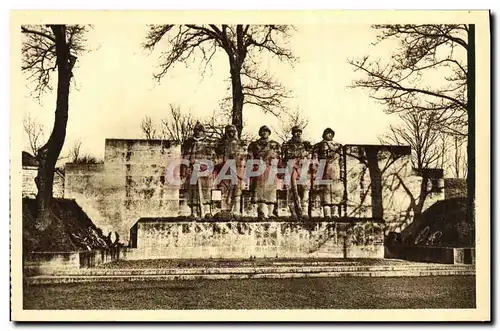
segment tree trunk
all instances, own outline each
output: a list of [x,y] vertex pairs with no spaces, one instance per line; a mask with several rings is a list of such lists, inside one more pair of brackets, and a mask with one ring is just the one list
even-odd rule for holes
[[455,178],[460,178],[460,151],[457,137],[454,137],[455,158],[455,165],[454,163],[455,169]]
[[429,192],[428,191],[428,184],[429,178],[426,173],[424,173],[423,169],[420,169],[421,174],[422,176],[422,180],[420,186],[420,190],[418,198],[418,202],[415,204],[413,209],[415,218],[420,217],[426,199]]
[[382,185],[382,176],[378,162],[378,148],[366,148],[366,152],[368,167],[370,174],[371,187],[372,205],[372,217],[375,218],[383,219],[383,208]]
[[54,126],[51,134],[46,144],[40,148],[37,158],[39,163],[38,173],[35,181],[38,191],[36,198],[37,210],[37,216],[36,223],[38,229],[42,231],[50,225],[50,215],[53,191],[53,182],[55,166],[63,146],[66,134],[66,129],[68,117],[69,93],[71,74],[71,67],[69,59],[69,48],[66,42],[66,33],[64,25],[52,25],[51,28],[54,34],[56,47],[58,81],[57,92],[57,96]]
[[230,74],[231,72],[232,92],[232,98],[233,102],[232,113],[232,124],[236,126],[239,138],[241,138],[242,131],[243,127],[243,108],[244,98],[243,89],[241,81],[241,65],[235,63],[231,63],[231,67]]
[[468,196],[467,219],[472,222],[475,218],[475,140],[475,24],[468,24],[468,35],[467,66],[468,70],[467,79],[467,94],[468,128],[467,155],[467,190]]

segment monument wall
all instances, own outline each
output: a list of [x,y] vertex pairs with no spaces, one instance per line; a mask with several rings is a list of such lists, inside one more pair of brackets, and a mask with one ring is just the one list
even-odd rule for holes
[[178,159],[180,154],[180,146],[161,140],[141,140],[107,139],[105,143],[105,156],[103,164],[66,164],[66,177],[65,194],[66,198],[76,200],[98,227],[102,229],[105,234],[111,231],[117,231],[122,240],[127,241],[130,228],[140,217],[160,217],[177,215],[179,200],[179,187],[167,182],[165,177],[166,169],[170,160]]
[[236,258],[267,257],[293,258],[310,257],[349,258],[384,258],[383,233],[383,225],[369,220],[352,220],[348,223],[335,225],[331,222],[296,222],[281,220],[276,220],[264,222],[260,221],[203,221],[199,222],[185,221],[180,221],[176,219],[141,219],[134,226],[131,231],[133,245],[136,249],[128,255],[126,259],[165,258]]

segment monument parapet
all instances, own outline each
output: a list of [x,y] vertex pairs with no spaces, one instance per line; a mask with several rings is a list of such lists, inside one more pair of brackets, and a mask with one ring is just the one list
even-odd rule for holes
[[224,219],[199,219],[195,221],[187,218],[141,218],[131,229],[131,247],[135,250],[126,257],[130,259],[159,259],[163,258],[176,259],[221,258],[225,259],[242,258],[311,258],[315,257],[334,258],[384,258],[384,242],[383,223],[374,219],[348,218],[338,219],[339,222],[326,221],[322,218],[309,219],[306,221],[282,217],[266,220],[256,218]]

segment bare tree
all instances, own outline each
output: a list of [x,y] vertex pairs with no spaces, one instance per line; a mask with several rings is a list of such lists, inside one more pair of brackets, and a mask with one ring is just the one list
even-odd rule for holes
[[[141,129],[146,139],[164,139],[182,143],[193,134],[193,129],[197,122],[203,125],[205,129],[205,133],[208,138],[216,140],[224,136],[225,127],[230,120],[224,113],[215,113],[207,118],[195,118],[190,111],[182,111],[180,107],[175,105],[169,105],[169,115],[161,120],[159,124],[160,129],[157,131],[154,121],[151,117],[147,116],[144,117],[141,124]],[[243,134],[243,138],[245,138],[245,134]]]
[[31,154],[36,157],[38,153],[38,149],[45,143],[44,132],[44,127],[28,114],[23,119],[23,126],[28,142]]
[[95,164],[103,162],[103,161],[98,158],[87,153],[86,154],[82,153],[81,146],[82,148],[82,143],[80,139],[77,139],[73,144],[68,153],[68,157],[67,157],[71,163],[87,164]]
[[70,162],[71,162],[75,163],[80,157],[80,152],[82,143],[80,139],[79,139],[75,141],[73,145],[70,149],[68,155]]
[[35,85],[34,90],[37,99],[44,91],[52,89],[51,80],[51,74],[57,72],[57,97],[55,111],[55,121],[48,141],[38,150],[37,157],[39,164],[38,173],[35,180],[38,190],[36,199],[37,205],[37,228],[44,230],[50,223],[50,207],[52,202],[54,170],[65,140],[68,117],[70,84],[73,75],[72,71],[77,59],[77,55],[83,51],[85,42],[84,35],[87,27],[78,25],[32,25],[20,27],[23,36],[22,51],[23,60],[22,69],[28,76],[28,80]]
[[448,165],[447,159],[447,155],[449,150],[448,140],[449,142],[449,135],[443,132],[440,132],[439,134],[440,148],[440,152],[441,156],[439,166],[445,173]]
[[294,126],[299,126],[303,130],[308,126],[309,122],[309,118],[303,116],[301,112],[297,109],[295,111],[288,113],[284,114],[282,119],[280,120],[278,128],[273,128],[276,133],[278,140],[282,143],[288,141],[291,137],[291,131]]
[[156,125],[154,118],[146,115],[141,122],[141,130],[145,138],[149,140],[158,139],[164,139],[182,143],[190,136],[197,121],[195,120],[190,111],[186,112],[181,111],[180,106],[169,105],[169,114]]
[[146,115],[143,119],[141,123],[141,129],[146,139],[150,140],[159,138],[158,136],[151,117]]
[[[439,127],[441,131],[457,136],[468,137],[469,132],[474,137],[475,93],[475,24],[419,25],[377,25],[373,27],[381,32],[376,43],[390,40],[399,42],[399,46],[388,62],[384,64],[379,60],[372,61],[367,57],[349,62],[355,70],[363,73],[364,77],[353,82],[352,86],[371,90],[371,97],[380,102],[388,113],[412,111],[424,112],[431,111],[439,111]],[[467,179],[470,189],[468,193],[467,218],[473,220],[475,213],[475,146],[467,140]]]
[[232,122],[237,128],[239,137],[241,137],[243,126],[243,108],[245,104],[250,104],[260,107],[264,112],[268,112],[278,116],[283,110],[283,99],[289,97],[289,91],[268,72],[261,69],[262,60],[260,55],[267,53],[281,60],[293,64],[296,59],[287,47],[287,42],[294,27],[287,25],[191,25],[152,25],[143,46],[147,49],[151,50],[163,40],[169,45],[169,50],[161,54],[161,60],[160,71],[153,76],[160,81],[175,63],[180,62],[186,63],[200,55],[203,68],[203,73],[218,50],[222,50],[228,57],[231,86],[231,97],[232,105],[230,113]]
[[161,122],[161,130],[163,139],[171,140],[182,143],[191,135],[194,127],[196,123],[196,121],[190,111],[186,112],[182,112],[180,107],[173,105],[169,105],[169,116],[165,118]]
[[466,152],[464,147],[466,142],[464,138],[459,136],[453,136],[453,159],[451,165],[452,172],[455,178],[465,178],[467,174],[467,163]]
[[398,126],[391,125],[389,129],[389,133],[385,135],[380,139],[382,143],[400,145],[410,145],[412,152],[412,166],[417,172],[421,172],[424,168],[437,167],[441,158],[442,146],[440,142],[440,134],[438,130],[438,125],[437,120],[438,115],[434,112],[418,113],[420,112],[410,112],[399,115],[403,124]]
[[407,145],[411,147],[412,156],[411,161],[413,169],[422,179],[418,193],[415,195],[405,183],[404,179],[397,172],[395,176],[410,199],[410,204],[406,214],[412,209],[414,217],[419,217],[422,211],[425,202],[430,192],[428,185],[429,179],[425,169],[438,167],[444,162],[442,156],[443,148],[447,148],[441,140],[441,132],[438,131],[438,124],[436,111],[431,111],[427,112],[409,112],[401,114],[402,124],[399,126],[391,126],[389,133],[385,135],[380,139],[383,144]]
[[[380,102],[388,113],[405,112],[433,112],[439,115],[436,119],[442,131],[456,135],[466,136],[468,131],[467,100],[467,66],[465,62],[468,48],[467,38],[468,30],[468,25],[424,25],[376,25],[372,27],[381,31],[376,44],[390,40],[395,40],[399,42],[399,46],[386,65],[380,60],[369,60],[369,56],[356,60],[349,60],[355,71],[364,73],[364,77],[353,82],[351,87],[364,88],[371,91],[371,97]],[[445,77],[440,82],[440,77]]]

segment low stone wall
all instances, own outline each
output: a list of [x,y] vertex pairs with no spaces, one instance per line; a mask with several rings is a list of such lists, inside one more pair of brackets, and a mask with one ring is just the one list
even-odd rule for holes
[[93,267],[120,259],[122,255],[119,248],[115,249],[103,250],[83,251],[79,252],[79,259],[80,263],[79,268],[89,268]]
[[59,272],[77,269],[80,267],[80,257],[78,252],[37,252],[35,253],[31,253],[25,258],[24,267],[25,275],[28,276],[51,273],[54,272]]
[[344,258],[384,258],[383,233],[383,225],[371,219],[361,219],[342,223],[324,222],[300,222],[276,220],[264,222],[257,220],[252,222],[244,221],[217,221],[203,220],[199,222],[191,221],[183,221],[168,219],[140,219],[131,230],[131,241],[136,249],[129,250],[125,259],[190,258],[240,258],[263,257],[296,258],[319,257]]
[[85,268],[89,268],[120,259],[123,256],[122,249],[116,247],[115,249],[103,250],[82,251],[64,252],[35,252],[28,254],[24,262],[24,268],[26,276],[49,274]]
[[171,161],[178,160],[180,152],[180,146],[170,141],[155,140],[105,139],[105,159],[103,164],[80,164],[66,163],[66,170],[65,197],[76,200],[77,202],[97,226],[106,234],[110,231],[116,231],[123,242],[127,242],[130,228],[140,217],[178,216],[179,210],[179,186],[169,183],[166,176],[166,170]]

